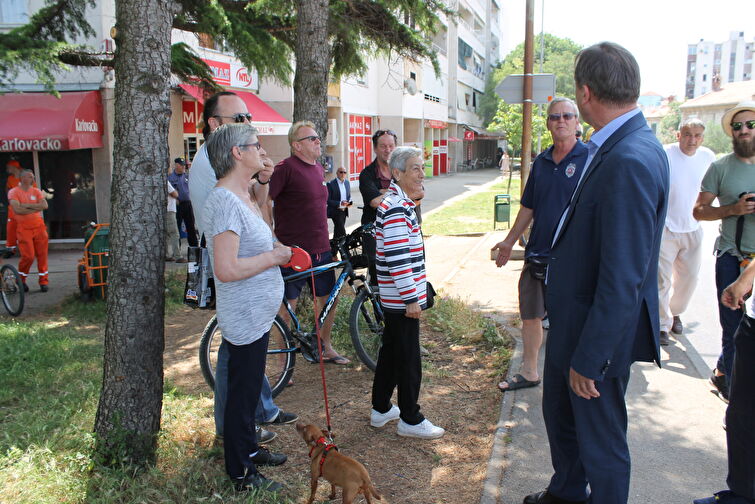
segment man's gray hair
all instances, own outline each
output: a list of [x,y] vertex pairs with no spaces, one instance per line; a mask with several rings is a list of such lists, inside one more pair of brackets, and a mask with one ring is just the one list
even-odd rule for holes
[[258,135],[258,130],[252,126],[246,123],[228,123],[220,126],[209,136],[206,142],[207,156],[218,180],[224,177],[233,169],[236,161],[232,154],[232,150],[234,146],[251,143],[250,140]]
[[422,150],[418,148],[409,146],[402,146],[393,150],[388,160],[389,167],[391,170],[395,169],[402,173],[406,171],[406,164],[411,158],[418,157],[421,159],[423,154]]
[[566,97],[558,96],[553,99],[549,104],[547,108],[546,114],[550,114],[551,111],[554,106],[559,103],[568,103],[572,108],[578,119],[579,117],[579,111],[577,106],[575,102],[571,99]]
[[690,127],[699,127],[705,130],[705,124],[700,118],[696,117],[691,117],[681,121],[678,130],[681,132],[683,128]]
[[620,45],[610,42],[602,42],[584,49],[578,53],[575,63],[575,82],[578,87],[587,85],[592,93],[599,101],[616,106],[624,106],[636,103],[639,96],[641,79],[639,66],[631,53]]

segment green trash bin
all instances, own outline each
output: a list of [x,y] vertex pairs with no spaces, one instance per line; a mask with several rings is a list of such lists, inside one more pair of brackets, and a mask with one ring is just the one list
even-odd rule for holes
[[499,194],[494,197],[494,231],[496,228],[496,224],[500,222],[506,222],[508,227],[510,227],[511,196],[506,194]]
[[91,273],[90,278],[92,290],[95,297],[104,299],[107,291],[106,285],[107,279],[107,271],[109,263],[109,226],[105,225],[104,226],[90,227],[85,232],[85,243],[90,243],[87,250],[88,256],[88,264]]

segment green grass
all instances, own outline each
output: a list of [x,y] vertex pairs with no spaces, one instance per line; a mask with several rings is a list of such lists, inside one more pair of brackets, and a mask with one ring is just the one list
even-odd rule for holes
[[[488,232],[493,230],[493,219],[494,197],[498,194],[506,194],[508,189],[508,179],[491,186],[486,190],[471,195],[427,216],[423,221],[422,227],[424,233],[428,235],[437,234],[445,235]],[[520,183],[518,175],[513,178],[510,191],[511,198],[510,218],[512,224],[520,207],[519,199]],[[497,223],[496,229],[506,229],[506,223]]]
[[[183,503],[204,502],[284,504],[292,502],[285,497],[236,495],[225,476],[221,450],[213,446],[212,430],[201,427],[203,423],[211,426],[212,402],[208,396],[181,394],[166,382],[163,401],[162,422],[156,466],[145,470],[112,469],[96,466],[92,458],[94,420],[101,386],[103,345],[101,324],[104,320],[104,301],[85,302],[70,298],[47,322],[0,321],[0,384],[0,502],[29,503]],[[180,305],[183,286],[182,273],[169,273],[166,284],[169,294],[165,309],[169,312]]]

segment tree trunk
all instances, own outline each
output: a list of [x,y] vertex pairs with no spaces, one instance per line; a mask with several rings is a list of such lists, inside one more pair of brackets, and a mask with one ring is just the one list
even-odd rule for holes
[[332,49],[328,36],[329,0],[296,0],[297,16],[297,38],[295,50],[296,67],[294,81],[294,108],[293,117],[294,121],[308,120],[313,122],[319,135],[324,139],[327,133],[327,92]]
[[161,415],[163,386],[164,314],[164,217],[166,210],[166,171],[169,165],[168,132],[170,113],[169,92],[171,25],[178,6],[171,0],[116,0],[117,32],[114,145],[114,166],[112,180],[109,280],[104,350],[103,384],[95,422],[96,450],[100,461],[107,465],[131,464],[144,465],[154,462]]

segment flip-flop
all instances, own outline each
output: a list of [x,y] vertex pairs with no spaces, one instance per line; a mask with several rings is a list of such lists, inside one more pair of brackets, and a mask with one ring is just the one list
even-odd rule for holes
[[504,388],[498,385],[498,389],[503,392],[525,388],[535,387],[542,383],[540,379],[534,381],[528,380],[520,374],[516,374],[510,381],[505,381],[508,383],[508,387]]
[[329,363],[339,365],[345,365],[350,364],[350,360],[349,360],[345,357],[338,355],[339,356],[328,358],[324,358],[323,362],[325,363]]

